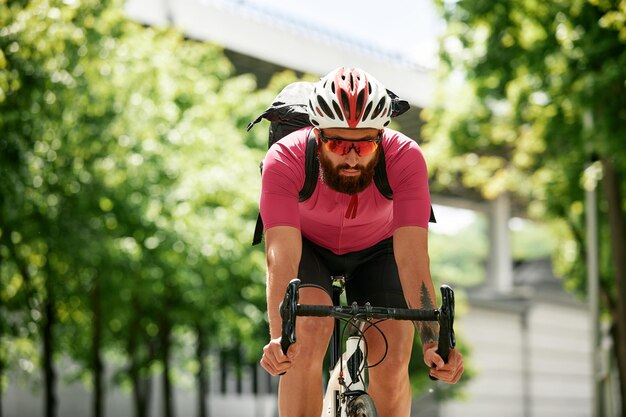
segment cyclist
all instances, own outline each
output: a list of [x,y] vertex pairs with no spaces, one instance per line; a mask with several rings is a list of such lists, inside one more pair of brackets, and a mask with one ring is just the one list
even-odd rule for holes
[[[429,269],[427,231],[431,205],[424,157],[417,143],[397,131],[387,128],[391,114],[391,99],[384,86],[372,76],[361,69],[340,67],[326,75],[317,83],[310,97],[308,112],[313,126],[296,131],[285,137],[271,147],[264,160],[260,209],[265,229],[267,269],[267,299],[271,341],[263,349],[261,364],[272,376],[284,373],[279,383],[279,414],[285,417],[320,416],[322,404],[322,364],[333,327],[332,318],[303,318],[298,319],[298,340],[284,356],[280,345],[281,323],[279,307],[289,281],[296,277],[301,280],[300,303],[331,305],[331,275],[345,275],[347,302],[399,308],[435,308],[436,299]],[[369,391],[381,416],[409,416],[411,400],[408,366],[414,338],[413,324],[403,321],[385,321],[380,326],[389,342],[386,360],[370,370]],[[436,352],[438,330],[436,322],[416,322],[422,343],[424,362],[431,367],[430,374],[443,381],[456,384],[463,372],[463,358],[456,349],[452,350],[447,365]],[[298,195],[305,178],[305,146],[310,133],[317,139],[320,174],[313,196],[299,203]],[[388,180],[393,192],[392,200],[384,198],[372,180],[381,148],[384,152]],[[366,333],[369,358],[376,361],[385,355],[385,342],[380,333],[373,330]]]

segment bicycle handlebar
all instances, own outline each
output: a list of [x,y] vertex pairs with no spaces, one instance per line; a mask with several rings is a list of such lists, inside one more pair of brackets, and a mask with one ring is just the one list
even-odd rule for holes
[[319,317],[350,318],[358,316],[364,316],[364,318],[421,321],[439,321],[439,310],[424,310],[408,309],[377,307],[373,307],[369,305],[361,306],[354,304],[350,306],[303,305],[298,304],[296,308],[296,316],[312,316]]
[[281,348],[286,355],[288,349],[296,340],[296,316],[305,316],[329,317],[350,319],[361,315],[364,319],[386,319],[420,321],[438,321],[440,326],[439,338],[437,352],[446,363],[448,360],[450,349],[454,349],[456,342],[453,328],[455,303],[454,298],[454,293],[451,287],[443,284],[440,288],[442,299],[442,305],[440,309],[409,309],[378,307],[373,307],[368,304],[360,307],[355,304],[348,306],[304,305],[298,304],[300,280],[296,278],[289,282],[284,299],[280,306],[280,311],[282,323]]

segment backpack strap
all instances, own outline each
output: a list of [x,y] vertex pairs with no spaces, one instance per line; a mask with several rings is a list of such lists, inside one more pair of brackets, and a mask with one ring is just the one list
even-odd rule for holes
[[257,217],[257,219],[253,237],[252,245],[254,246],[260,243],[261,243],[263,234],[263,223],[260,212]]
[[387,177],[385,158],[384,151],[382,144],[379,147],[379,155],[377,164],[374,171],[374,181],[376,186],[381,194],[387,199],[391,200],[393,193]]
[[[389,183],[386,170],[386,166],[383,146],[381,143],[378,162],[375,168],[374,175],[374,181],[376,186],[381,194],[386,198],[390,200],[392,199],[393,192]],[[433,209],[431,204],[429,222],[432,223],[437,223],[434,213]]]
[[[317,185],[317,180],[319,176],[319,167],[317,147],[317,142],[312,128],[311,128],[308,135],[305,153],[305,180],[302,188],[299,193],[299,202],[306,201],[314,192]],[[257,219],[252,242],[253,246],[261,243],[264,230],[263,221],[259,212]],[[263,167],[261,162],[261,172]]]
[[303,202],[310,198],[316,188],[319,176],[319,165],[317,141],[313,132],[314,128],[311,128],[308,136],[305,154],[305,180],[302,188],[299,193],[299,202]]
[[433,208],[431,203],[430,212],[429,223],[437,223],[434,213]]

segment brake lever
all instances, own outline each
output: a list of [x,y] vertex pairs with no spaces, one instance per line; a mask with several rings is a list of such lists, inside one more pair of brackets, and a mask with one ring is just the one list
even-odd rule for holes
[[[454,325],[455,305],[454,293],[451,287],[447,285],[442,285],[440,289],[442,297],[442,304],[439,313],[439,328],[440,326],[438,346],[436,353],[447,363],[448,361],[450,350],[455,348],[456,342],[453,325]],[[429,374],[430,380],[437,380],[437,378]]]
[[302,282],[296,278],[289,281],[284,298],[280,305],[280,313],[282,321],[281,342],[281,347],[284,354],[286,355],[290,346],[296,342],[296,311],[299,299],[299,287]]

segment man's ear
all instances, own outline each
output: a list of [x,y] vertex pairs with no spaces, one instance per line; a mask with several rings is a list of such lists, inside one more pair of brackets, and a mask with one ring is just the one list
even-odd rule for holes
[[318,148],[318,153],[321,152],[322,140],[321,142],[320,135],[320,129],[318,128],[314,128],[313,130]]

